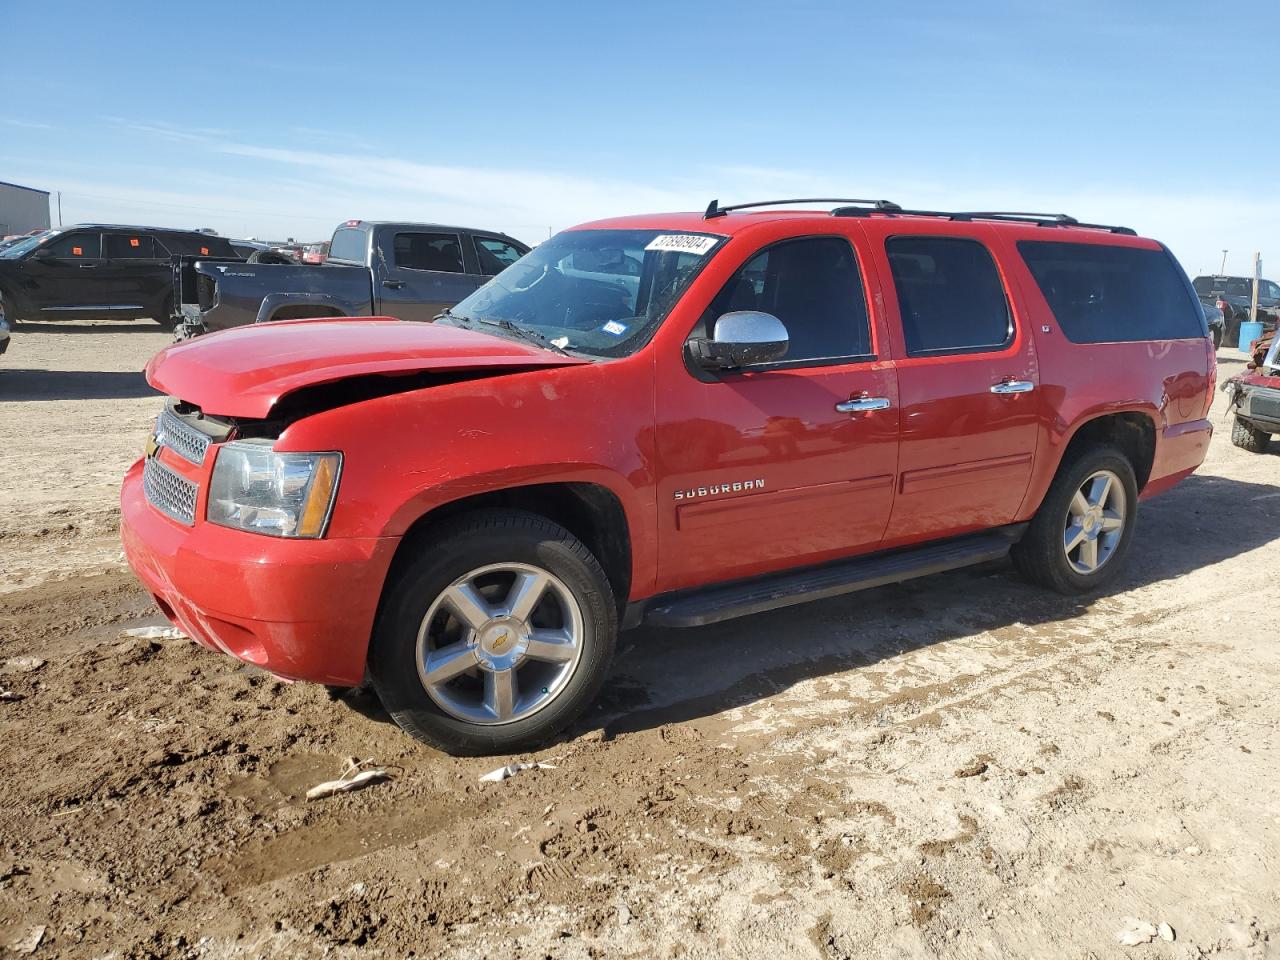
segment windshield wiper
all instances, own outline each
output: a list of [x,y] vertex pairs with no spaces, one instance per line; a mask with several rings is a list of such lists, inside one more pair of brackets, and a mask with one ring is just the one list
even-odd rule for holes
[[451,308],[447,308],[432,318],[432,322],[436,322],[445,319],[454,321],[462,325],[469,325],[473,321],[469,318],[452,312]]
[[496,326],[538,346],[551,350],[565,356],[571,356],[566,349],[544,335],[533,330],[518,325],[506,319],[491,319],[481,318],[478,322],[487,325]]

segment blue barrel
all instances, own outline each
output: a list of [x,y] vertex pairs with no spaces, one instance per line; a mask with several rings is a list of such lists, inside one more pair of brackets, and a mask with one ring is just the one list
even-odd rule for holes
[[1259,322],[1244,321],[1240,324],[1238,348],[1242,353],[1249,353],[1250,346],[1254,340],[1259,339],[1263,334],[1263,324]]

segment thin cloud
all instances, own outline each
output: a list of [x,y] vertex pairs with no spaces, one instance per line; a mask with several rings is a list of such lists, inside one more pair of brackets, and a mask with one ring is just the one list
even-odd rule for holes
[[51,131],[57,128],[47,123],[30,121],[13,118],[0,117],[0,122],[10,126],[26,129]]

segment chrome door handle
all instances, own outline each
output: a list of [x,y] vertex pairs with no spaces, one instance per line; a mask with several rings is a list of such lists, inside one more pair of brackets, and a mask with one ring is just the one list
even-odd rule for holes
[[990,392],[999,395],[1005,395],[1027,393],[1035,390],[1035,385],[1033,381],[1025,380],[1017,380],[1009,379],[993,385],[990,388]]
[[401,289],[405,287],[405,282],[400,280],[384,279],[382,282],[382,286],[392,289]]
[[844,413],[850,413],[874,411],[886,409],[891,406],[890,399],[881,397],[862,397],[841,402],[835,403],[835,410]]
[[96,268],[97,264],[82,263],[77,265],[81,269],[92,269]]

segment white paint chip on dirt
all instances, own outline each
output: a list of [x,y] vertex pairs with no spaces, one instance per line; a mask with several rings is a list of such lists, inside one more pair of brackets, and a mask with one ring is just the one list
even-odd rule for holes
[[365,765],[372,764],[372,760],[360,761],[350,757],[338,779],[321,783],[306,791],[306,799],[310,801],[324,798],[338,794],[362,789],[375,783],[390,779],[390,773],[384,769],[362,769]]
[[40,669],[46,664],[46,660],[39,657],[27,655],[8,658],[0,666],[0,673],[6,674],[35,672]]
[[175,640],[186,639],[186,635],[175,627],[169,626],[150,626],[146,627],[127,629],[122,632],[124,636],[140,639],[157,640]]
[[1147,921],[1132,917],[1124,917],[1123,921],[1124,925],[1116,934],[1116,938],[1121,945],[1130,947],[1149,943],[1157,938],[1159,931],[1155,925]]
[[480,782],[501,782],[524,771],[534,769],[556,769],[554,764],[547,762],[530,762],[509,764],[491,771],[479,777]]

